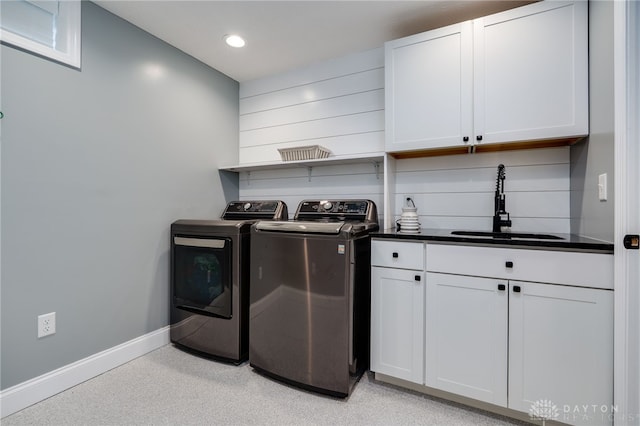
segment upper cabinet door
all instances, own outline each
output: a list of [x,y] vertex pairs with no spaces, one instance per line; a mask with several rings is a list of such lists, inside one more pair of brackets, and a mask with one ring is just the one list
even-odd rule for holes
[[575,137],[588,134],[588,3],[584,1],[568,2],[544,1],[474,20],[474,142],[482,144]]
[[385,43],[385,144],[387,152],[395,152],[464,145],[472,138],[472,25],[470,21]]

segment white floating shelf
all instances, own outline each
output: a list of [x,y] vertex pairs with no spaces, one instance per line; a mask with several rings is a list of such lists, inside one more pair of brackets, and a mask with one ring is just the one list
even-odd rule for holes
[[284,162],[286,161],[278,161],[258,163],[252,163],[230,166],[220,167],[220,170],[236,172],[243,172],[260,170],[279,169],[302,167],[306,167],[325,166],[343,164],[366,163],[378,163],[383,161],[384,157],[384,152],[370,153],[359,155],[344,156],[310,160],[294,161]]

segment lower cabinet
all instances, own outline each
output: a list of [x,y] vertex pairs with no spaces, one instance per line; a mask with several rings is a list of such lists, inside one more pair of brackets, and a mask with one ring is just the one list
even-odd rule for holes
[[509,408],[527,412],[541,408],[547,401],[556,406],[557,411],[549,414],[557,420],[571,424],[607,425],[612,423],[613,397],[613,291],[596,289],[513,281],[508,284],[510,288],[509,301]]
[[426,385],[435,388],[502,406],[507,406],[507,375],[508,305],[506,291],[498,289],[500,284],[494,279],[435,273],[427,273],[426,306],[426,359],[425,363]]
[[371,334],[371,370],[416,383],[422,384],[424,380],[423,370],[424,360],[424,287],[423,271],[418,271],[377,267],[373,267],[371,277],[371,313],[372,317]]
[[[532,420],[552,420],[575,425],[610,425],[615,411],[613,404],[613,256],[604,254],[430,244],[372,240],[372,296],[371,371],[529,414]],[[412,261],[409,253],[416,254]]]
[[613,291],[606,290],[427,272],[425,341],[426,353],[425,363],[426,385],[435,388],[535,415],[536,410],[540,410],[540,418],[552,419],[571,424],[609,425],[613,396]]

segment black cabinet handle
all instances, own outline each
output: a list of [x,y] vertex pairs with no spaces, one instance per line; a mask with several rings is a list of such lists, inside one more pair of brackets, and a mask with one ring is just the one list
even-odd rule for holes
[[521,291],[521,287],[519,286],[513,286],[513,292],[516,293],[520,293]]
[[392,255],[393,258],[398,258],[399,256],[397,252],[393,252]]
[[514,265],[512,261],[506,261],[505,266],[507,268],[513,268]]
[[476,138],[477,141],[482,141],[483,137],[482,135],[477,135]]
[[505,284],[498,284],[498,290],[500,291],[504,291],[506,288]]
[[463,139],[464,142],[468,142],[469,141],[469,137],[468,136],[464,136]]
[[421,281],[421,279],[420,275],[415,275],[414,279],[416,280],[414,281]]

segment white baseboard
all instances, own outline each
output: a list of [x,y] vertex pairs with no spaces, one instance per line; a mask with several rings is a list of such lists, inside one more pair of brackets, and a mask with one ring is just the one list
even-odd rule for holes
[[161,347],[169,343],[169,325],[162,328],[119,345],[88,357],[12,387],[0,392],[0,419],[5,417],[101,374]]

